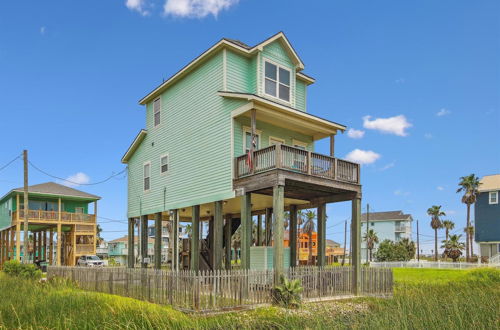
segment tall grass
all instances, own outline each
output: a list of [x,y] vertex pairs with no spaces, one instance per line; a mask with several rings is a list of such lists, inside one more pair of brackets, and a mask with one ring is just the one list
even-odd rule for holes
[[127,298],[91,292],[82,291],[66,283],[57,283],[43,284],[6,276],[0,273],[0,328],[91,329],[97,328],[104,329],[241,329],[249,328],[258,329],[303,329],[307,328],[330,329],[352,328],[361,329],[500,329],[500,270],[482,270],[453,273],[448,281],[444,280],[444,273],[439,273],[440,281],[431,281],[433,272],[422,272],[419,277],[412,280],[418,273],[407,273],[409,280],[404,280],[405,272],[396,272],[396,289],[393,299],[360,298],[342,302],[309,304],[298,310],[290,310],[274,307],[261,308],[245,312],[204,316],[187,315],[164,306],[155,305]]

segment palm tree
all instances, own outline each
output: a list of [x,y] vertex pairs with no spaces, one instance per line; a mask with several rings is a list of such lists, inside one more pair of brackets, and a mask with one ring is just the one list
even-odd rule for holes
[[444,220],[442,223],[442,225],[445,230],[446,236],[446,240],[448,240],[449,236],[449,231],[453,230],[455,226],[455,223],[453,221],[449,220]]
[[458,258],[462,255],[462,251],[464,248],[464,243],[459,241],[461,237],[461,235],[450,235],[449,239],[442,241],[444,245],[440,246],[445,249],[444,254],[449,257],[454,261],[452,262],[456,262]]
[[466,237],[469,239],[470,253],[470,257],[473,257],[473,243],[474,227],[472,224],[471,226],[464,228],[464,232],[466,233]]
[[379,241],[378,237],[373,229],[371,229],[364,235],[363,240],[365,240],[367,243],[367,247],[369,251],[369,261],[372,261],[372,251],[375,245],[375,243],[378,243]]
[[187,224],[185,227],[185,232],[191,240],[192,232],[192,226],[191,224]]
[[312,235],[315,230],[315,225],[314,221],[316,217],[316,213],[312,210],[308,210],[305,214],[306,219],[303,226],[303,232],[308,234],[308,239],[308,265],[312,264]]
[[101,226],[98,224],[97,223],[96,230],[96,240],[95,245],[96,243],[96,249],[99,246],[102,241],[103,240],[101,236],[102,230]]
[[434,229],[435,233],[435,247],[434,251],[435,257],[435,261],[439,260],[438,259],[437,238],[437,233],[438,229],[442,228],[442,224],[440,218],[440,216],[446,216],[445,212],[441,211],[441,206],[439,206],[433,205],[432,207],[427,210],[427,214],[432,217],[430,218],[432,219],[430,224],[433,229]]
[[[467,206],[467,219],[466,228],[469,228],[471,226],[470,221],[470,206],[475,203],[477,198],[479,185],[481,184],[478,177],[476,177],[474,173],[460,178],[459,186],[461,188],[457,189],[457,193],[464,191],[461,201]],[[472,246],[469,235],[466,235],[466,261],[469,261],[470,254],[469,253],[469,246]]]

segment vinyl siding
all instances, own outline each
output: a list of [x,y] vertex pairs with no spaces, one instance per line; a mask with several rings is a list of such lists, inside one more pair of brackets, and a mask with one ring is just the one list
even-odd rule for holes
[[297,79],[295,81],[296,87],[296,91],[295,93],[296,97],[296,101],[295,108],[302,111],[306,112],[306,92],[307,86],[304,82]]
[[[152,103],[148,104],[146,110],[148,134],[129,161],[128,172],[128,216],[131,217],[200,204],[233,197],[232,182],[231,133],[231,111],[244,102],[239,100],[226,100],[217,94],[223,87],[223,52],[219,52],[168,89],[161,96],[161,125],[153,128]],[[151,189],[147,192],[143,192],[143,164],[147,161],[151,161]],[[160,175],[160,155],[169,153],[169,171],[164,175]]]
[[255,86],[255,80],[256,72],[255,68],[256,62],[255,58],[250,59],[235,53],[227,49],[226,54],[226,71],[227,91],[246,93],[256,93]]
[[[314,151],[314,145],[312,137],[294,131],[279,127],[263,122],[257,120],[256,129],[261,131],[261,142],[260,149],[269,146],[269,137],[271,136],[285,140],[285,144],[289,145],[293,145],[293,141],[294,139],[308,144],[307,150]],[[240,156],[244,153],[243,146],[243,130],[245,126],[250,128],[250,119],[246,117],[235,119],[234,124],[234,157]]]
[[496,204],[489,204],[489,192],[483,192],[478,195],[474,210],[475,214],[475,240],[478,242],[500,242],[500,203]]
[[[296,74],[295,67],[288,54],[282,45],[280,41],[275,41],[264,47],[264,48],[260,57],[259,74],[259,95],[273,100],[280,103],[294,107],[296,103],[295,98],[295,83],[296,79],[294,78]],[[284,67],[285,68],[290,70],[290,103],[283,101],[278,98],[274,98],[269,96],[264,93],[264,65],[266,59],[267,59]]]

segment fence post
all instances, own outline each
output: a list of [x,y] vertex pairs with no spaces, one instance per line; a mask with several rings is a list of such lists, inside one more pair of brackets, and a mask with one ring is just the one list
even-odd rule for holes
[[113,275],[113,270],[110,270],[109,275],[109,288],[110,294],[113,294],[113,280],[114,282]]

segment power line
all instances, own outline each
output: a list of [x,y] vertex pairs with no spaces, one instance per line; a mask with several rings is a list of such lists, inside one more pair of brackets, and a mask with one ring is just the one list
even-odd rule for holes
[[0,171],[1,171],[6,168],[10,165],[15,161],[20,158],[21,158],[22,154],[20,154],[13,159],[1,167],[0,166]]
[[29,163],[33,168],[42,173],[50,177],[63,181],[73,184],[78,185],[89,186],[96,185],[104,183],[117,176],[122,174],[123,173],[127,170],[127,167],[126,167],[118,173],[110,175],[110,176],[103,180],[93,183],[82,183],[76,182],[69,180],[50,174],[45,171],[42,170],[36,166],[30,161],[29,162]]

